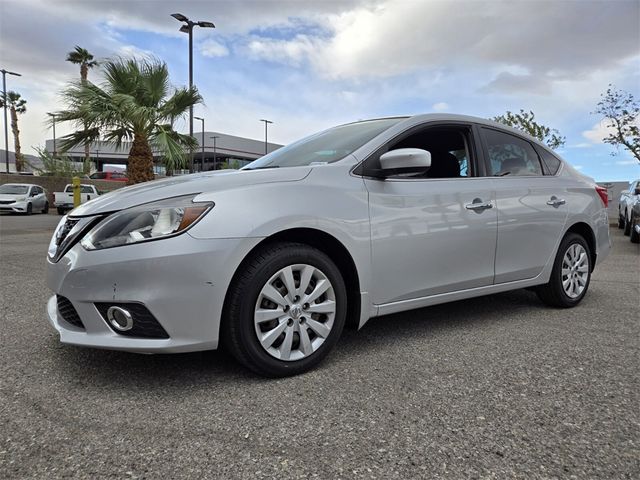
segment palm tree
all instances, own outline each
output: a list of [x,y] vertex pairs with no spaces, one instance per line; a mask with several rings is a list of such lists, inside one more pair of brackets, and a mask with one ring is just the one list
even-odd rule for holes
[[[24,114],[26,111],[26,100],[22,98],[20,94],[13,91],[8,91],[6,97],[7,101],[7,105],[10,109],[11,121],[11,127],[14,138],[15,154],[15,166],[17,172],[21,172],[24,165],[24,160],[21,152],[21,148],[19,136],[18,119],[18,114]],[[0,108],[4,108],[4,100],[0,98]]]
[[133,141],[129,152],[127,173],[130,183],[138,183],[153,179],[153,163],[152,144],[164,157],[166,170],[170,172],[185,163],[185,148],[196,147],[197,143],[193,137],[179,133],[173,129],[174,122],[186,114],[190,107],[203,101],[195,87],[174,89],[170,88],[167,64],[158,60],[117,59],[106,61],[102,66],[105,82],[99,86],[89,81],[71,83],[62,93],[67,109],[56,113],[56,121],[69,122],[79,127],[86,126],[86,129],[80,130],[61,138],[61,147],[63,151],[81,144],[91,143],[100,137],[118,147],[125,141]]
[[[82,48],[79,46],[75,46],[75,49],[67,54],[66,61],[80,65],[80,76],[82,82],[86,82],[88,78],[88,70],[98,65],[98,62],[94,60],[94,56],[86,49]],[[90,155],[90,144],[86,143],[84,146],[85,154],[85,170],[89,169]],[[84,173],[89,173],[88,170]]]

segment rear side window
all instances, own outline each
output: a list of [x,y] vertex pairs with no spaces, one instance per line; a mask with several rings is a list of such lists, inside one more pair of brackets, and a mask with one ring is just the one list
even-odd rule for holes
[[537,149],[541,159],[545,168],[545,174],[550,175],[555,175],[558,171],[562,162],[557,157],[547,150],[543,148],[538,147]]
[[543,175],[541,163],[536,151],[530,143],[513,135],[488,128],[482,128],[483,134],[486,144],[489,163],[489,175],[498,176],[539,176]]
[[81,193],[90,193],[88,194],[94,193],[94,191],[92,187],[88,186],[82,186],[81,189]]

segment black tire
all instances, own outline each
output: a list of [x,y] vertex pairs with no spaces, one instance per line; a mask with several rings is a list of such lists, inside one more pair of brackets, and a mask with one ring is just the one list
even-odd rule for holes
[[636,224],[640,224],[640,220],[635,217],[633,213],[632,214],[632,215],[630,223],[630,241],[633,243],[640,243],[640,235],[635,229]]
[[64,215],[65,213],[65,209],[60,207],[57,207],[57,213],[60,215]]
[[48,214],[49,208],[49,203],[47,202],[46,201],[42,211],[42,214]]
[[[320,362],[336,344],[342,332],[345,323],[347,308],[347,298],[345,284],[339,270],[330,258],[319,250],[304,244],[287,242],[268,245],[251,255],[241,266],[230,286],[226,297],[221,328],[221,336],[224,347],[242,364],[259,375],[270,377],[282,377],[300,374],[312,368]],[[254,322],[254,311],[261,290],[273,275],[287,266],[297,264],[308,264],[322,271],[333,287],[336,307],[334,322],[330,332],[317,350],[300,360],[290,361],[281,360],[269,354],[261,345],[256,334]]]
[[618,217],[618,221],[617,225],[619,229],[623,229],[624,227],[624,217],[619,213]]
[[625,236],[629,236],[631,231],[631,221],[627,220],[626,214],[625,213],[624,222],[624,228],[623,233]]
[[27,204],[26,215],[31,215],[33,212],[33,207],[31,203],[29,203]]
[[[590,249],[588,244],[582,236],[575,233],[568,233],[562,241],[558,249],[549,281],[547,284],[540,286],[536,289],[536,293],[541,300],[548,305],[560,308],[570,308],[576,306],[583,299],[587,292],[589,287],[592,269],[593,269]],[[570,247],[575,244],[578,244],[584,248],[587,254],[588,269],[586,283],[581,294],[572,299],[564,290],[562,283],[562,269],[564,257]]]

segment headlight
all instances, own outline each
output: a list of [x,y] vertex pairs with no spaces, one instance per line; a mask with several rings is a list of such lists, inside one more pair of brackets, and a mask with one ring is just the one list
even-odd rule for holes
[[23,196],[24,197],[16,197],[14,200],[14,202],[21,202],[26,200],[28,198]]
[[194,194],[187,197],[176,197],[123,210],[112,214],[93,228],[81,241],[81,245],[88,250],[95,250],[154,240],[171,236],[184,232],[201,218],[213,207],[213,203],[193,203]]

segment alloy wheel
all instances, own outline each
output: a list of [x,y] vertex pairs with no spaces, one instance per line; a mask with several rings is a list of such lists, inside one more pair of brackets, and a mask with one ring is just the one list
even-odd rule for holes
[[580,296],[583,292],[587,284],[589,272],[589,262],[588,255],[584,247],[576,242],[570,245],[565,253],[562,264],[562,284],[565,294],[572,299]]
[[258,295],[254,315],[255,332],[262,348],[273,357],[285,361],[296,361],[306,358],[319,349],[331,332],[336,314],[336,300],[333,286],[328,278],[319,268],[306,264],[296,264],[284,267],[274,274],[265,284]]

